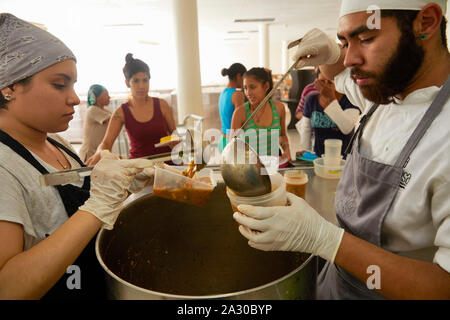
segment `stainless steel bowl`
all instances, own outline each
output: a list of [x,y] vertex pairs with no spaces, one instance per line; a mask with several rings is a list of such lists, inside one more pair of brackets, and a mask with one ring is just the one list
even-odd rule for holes
[[231,206],[225,192],[225,184],[220,182],[209,199],[207,206],[200,208],[156,197],[150,191],[128,203],[123,210],[113,230],[100,230],[96,240],[96,255],[106,274],[109,298],[114,299],[313,299],[315,295],[315,283],[317,275],[317,258],[308,254],[285,252],[265,252],[251,248],[244,237],[239,233],[237,224],[233,219]]

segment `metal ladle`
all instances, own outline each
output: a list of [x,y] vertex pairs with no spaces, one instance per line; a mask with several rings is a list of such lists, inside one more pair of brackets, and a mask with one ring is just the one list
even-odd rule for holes
[[231,137],[231,141],[227,144],[222,153],[221,173],[226,186],[239,196],[250,197],[263,195],[271,192],[271,182],[268,173],[261,171],[266,168],[258,156],[257,152],[241,139],[236,136],[267,102],[274,93],[293,69],[299,64],[300,68],[305,64],[300,64],[302,57],[299,57],[278,82],[260,103],[250,116],[244,123],[239,130],[235,131]]

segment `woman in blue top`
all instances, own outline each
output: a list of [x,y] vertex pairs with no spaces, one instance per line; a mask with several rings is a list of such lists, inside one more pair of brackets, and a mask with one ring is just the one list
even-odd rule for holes
[[245,100],[244,93],[238,89],[243,89],[243,74],[247,71],[245,66],[239,63],[233,63],[228,69],[224,68],[221,72],[222,76],[228,76],[229,80],[227,87],[221,92],[219,99],[219,109],[222,127],[222,132],[223,136],[220,147],[220,150],[222,150],[226,143],[226,138],[229,134],[229,131],[231,127],[231,122],[234,110],[240,105],[244,104]]

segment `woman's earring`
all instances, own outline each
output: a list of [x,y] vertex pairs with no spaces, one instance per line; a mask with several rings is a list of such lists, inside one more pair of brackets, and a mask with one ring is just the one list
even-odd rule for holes
[[425,40],[427,37],[427,35],[425,34],[420,34],[419,39],[421,40]]
[[7,101],[11,101],[12,99],[12,95],[8,94],[5,94],[4,97]]

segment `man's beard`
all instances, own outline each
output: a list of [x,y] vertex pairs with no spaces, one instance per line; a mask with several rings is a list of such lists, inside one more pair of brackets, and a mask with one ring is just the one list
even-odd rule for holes
[[375,80],[373,84],[360,86],[361,91],[365,98],[377,104],[388,104],[394,101],[395,96],[405,91],[410,84],[417,73],[423,62],[425,54],[423,48],[417,45],[413,32],[403,32],[396,50],[386,65],[384,71],[380,74],[376,74],[363,71],[355,67],[351,71],[351,76],[359,76],[365,78],[372,78]]

